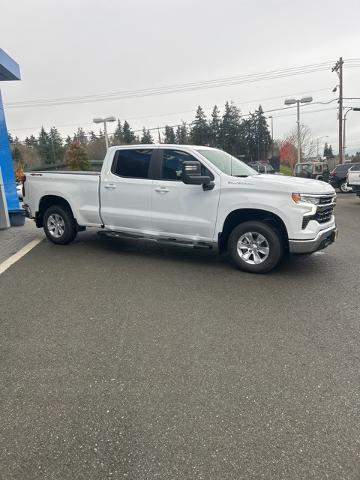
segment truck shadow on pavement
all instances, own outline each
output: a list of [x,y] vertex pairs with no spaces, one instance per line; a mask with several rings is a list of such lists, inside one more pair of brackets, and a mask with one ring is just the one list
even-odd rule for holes
[[[197,248],[190,248],[178,246],[159,244],[155,242],[140,240],[130,240],[119,238],[108,237],[91,232],[84,232],[78,236],[72,247],[79,247],[93,250],[93,254],[100,254],[128,257],[133,257],[144,261],[148,260],[152,261],[155,260],[161,264],[169,264],[169,262],[176,264],[176,269],[180,264],[194,266],[203,268],[205,270],[210,269],[229,274],[233,273],[256,277],[256,275],[244,272],[236,268],[227,254],[223,254],[219,255],[216,250]],[[273,271],[266,274],[265,277],[282,275],[297,276],[318,275],[322,277],[324,273],[328,273],[332,266],[330,262],[330,255],[325,251],[321,251],[311,255],[303,255],[299,256],[289,255],[285,255],[282,261]]]

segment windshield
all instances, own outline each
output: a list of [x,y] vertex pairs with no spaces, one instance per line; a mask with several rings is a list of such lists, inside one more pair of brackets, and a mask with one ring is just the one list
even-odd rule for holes
[[224,173],[228,175],[240,177],[245,177],[251,175],[257,175],[257,172],[243,162],[227,153],[223,151],[219,150],[209,150],[205,149],[203,150],[198,150],[201,155],[202,155],[220,170]]

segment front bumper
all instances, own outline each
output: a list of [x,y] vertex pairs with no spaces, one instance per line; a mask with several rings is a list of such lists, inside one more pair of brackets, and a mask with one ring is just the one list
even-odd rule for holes
[[337,237],[338,231],[335,225],[325,230],[320,231],[314,239],[308,240],[289,240],[289,249],[290,253],[297,254],[302,254],[311,253],[325,248],[335,241]]

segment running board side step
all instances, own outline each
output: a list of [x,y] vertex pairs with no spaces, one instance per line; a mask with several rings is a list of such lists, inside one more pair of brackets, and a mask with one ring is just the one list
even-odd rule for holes
[[149,235],[145,235],[121,232],[112,231],[106,230],[98,231],[98,235],[103,236],[122,239],[143,240],[153,241],[160,244],[181,246],[193,248],[199,248],[212,249],[214,245],[209,242],[199,241],[183,240],[171,237],[157,237]]

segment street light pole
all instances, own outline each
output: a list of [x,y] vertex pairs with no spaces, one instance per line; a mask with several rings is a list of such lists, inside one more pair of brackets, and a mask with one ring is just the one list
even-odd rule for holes
[[103,123],[104,127],[104,134],[105,138],[106,152],[109,147],[109,141],[107,129],[107,123],[116,121],[116,118],[113,116],[109,116],[111,117],[101,118],[95,118],[94,117],[93,122],[97,124],[102,123]]
[[286,104],[284,105],[292,105],[296,104],[297,106],[297,133],[298,151],[297,153],[298,163],[301,163],[301,134],[300,113],[300,103],[309,103],[313,101],[313,97],[304,97],[300,99],[286,99],[284,103]]

